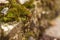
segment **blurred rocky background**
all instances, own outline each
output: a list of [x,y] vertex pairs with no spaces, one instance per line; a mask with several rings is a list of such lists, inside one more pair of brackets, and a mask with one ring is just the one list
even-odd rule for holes
[[27,1],[23,0],[7,0],[9,2],[5,3],[4,3],[6,0],[5,1],[1,1],[0,4],[0,12],[1,10],[0,15],[0,40],[60,40],[60,31],[59,33],[60,29],[60,0],[25,0]]

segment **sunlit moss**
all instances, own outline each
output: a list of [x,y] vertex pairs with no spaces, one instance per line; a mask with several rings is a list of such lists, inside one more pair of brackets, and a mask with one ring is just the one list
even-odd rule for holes
[[[17,0],[9,0],[9,4],[6,4],[0,7],[0,12],[4,7],[8,7],[9,9],[6,15],[4,17],[4,13],[1,17],[1,15],[0,16],[2,19],[3,20],[8,22],[12,20],[13,21],[12,19],[17,20],[19,20],[19,18],[23,18],[24,21],[24,19],[27,20],[24,18],[28,18],[28,15],[32,13],[25,7],[27,6],[22,5],[17,2]],[[30,1],[29,3],[31,4]],[[0,15],[1,14],[3,13],[0,13]],[[32,2],[32,1],[31,0],[31,2]],[[30,5],[29,4],[29,6],[30,6]],[[2,18],[2,16],[3,16],[3,17]]]
[[26,8],[32,9],[30,8],[34,8],[34,3],[33,5],[34,0],[28,0],[30,1],[23,4]]

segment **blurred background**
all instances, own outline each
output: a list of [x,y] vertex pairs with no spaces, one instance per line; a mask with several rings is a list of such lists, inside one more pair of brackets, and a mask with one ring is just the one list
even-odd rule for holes
[[60,40],[60,0],[0,0],[0,40]]

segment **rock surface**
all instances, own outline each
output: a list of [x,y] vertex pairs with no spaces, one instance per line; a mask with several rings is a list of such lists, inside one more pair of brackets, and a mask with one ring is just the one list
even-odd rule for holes
[[58,17],[52,21],[53,24],[55,24],[51,27],[47,29],[46,30],[45,34],[53,37],[60,38],[60,16]]

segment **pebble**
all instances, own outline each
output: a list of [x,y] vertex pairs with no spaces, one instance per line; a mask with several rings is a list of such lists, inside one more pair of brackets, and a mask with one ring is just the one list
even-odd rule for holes
[[29,37],[29,40],[36,40],[32,37],[33,36]]
[[7,12],[9,8],[7,7],[6,7],[2,9],[1,13],[3,14],[7,14]]
[[46,14],[46,11],[43,11],[42,14]]
[[27,1],[30,1],[28,0],[18,0],[19,2],[19,3],[23,4]]

